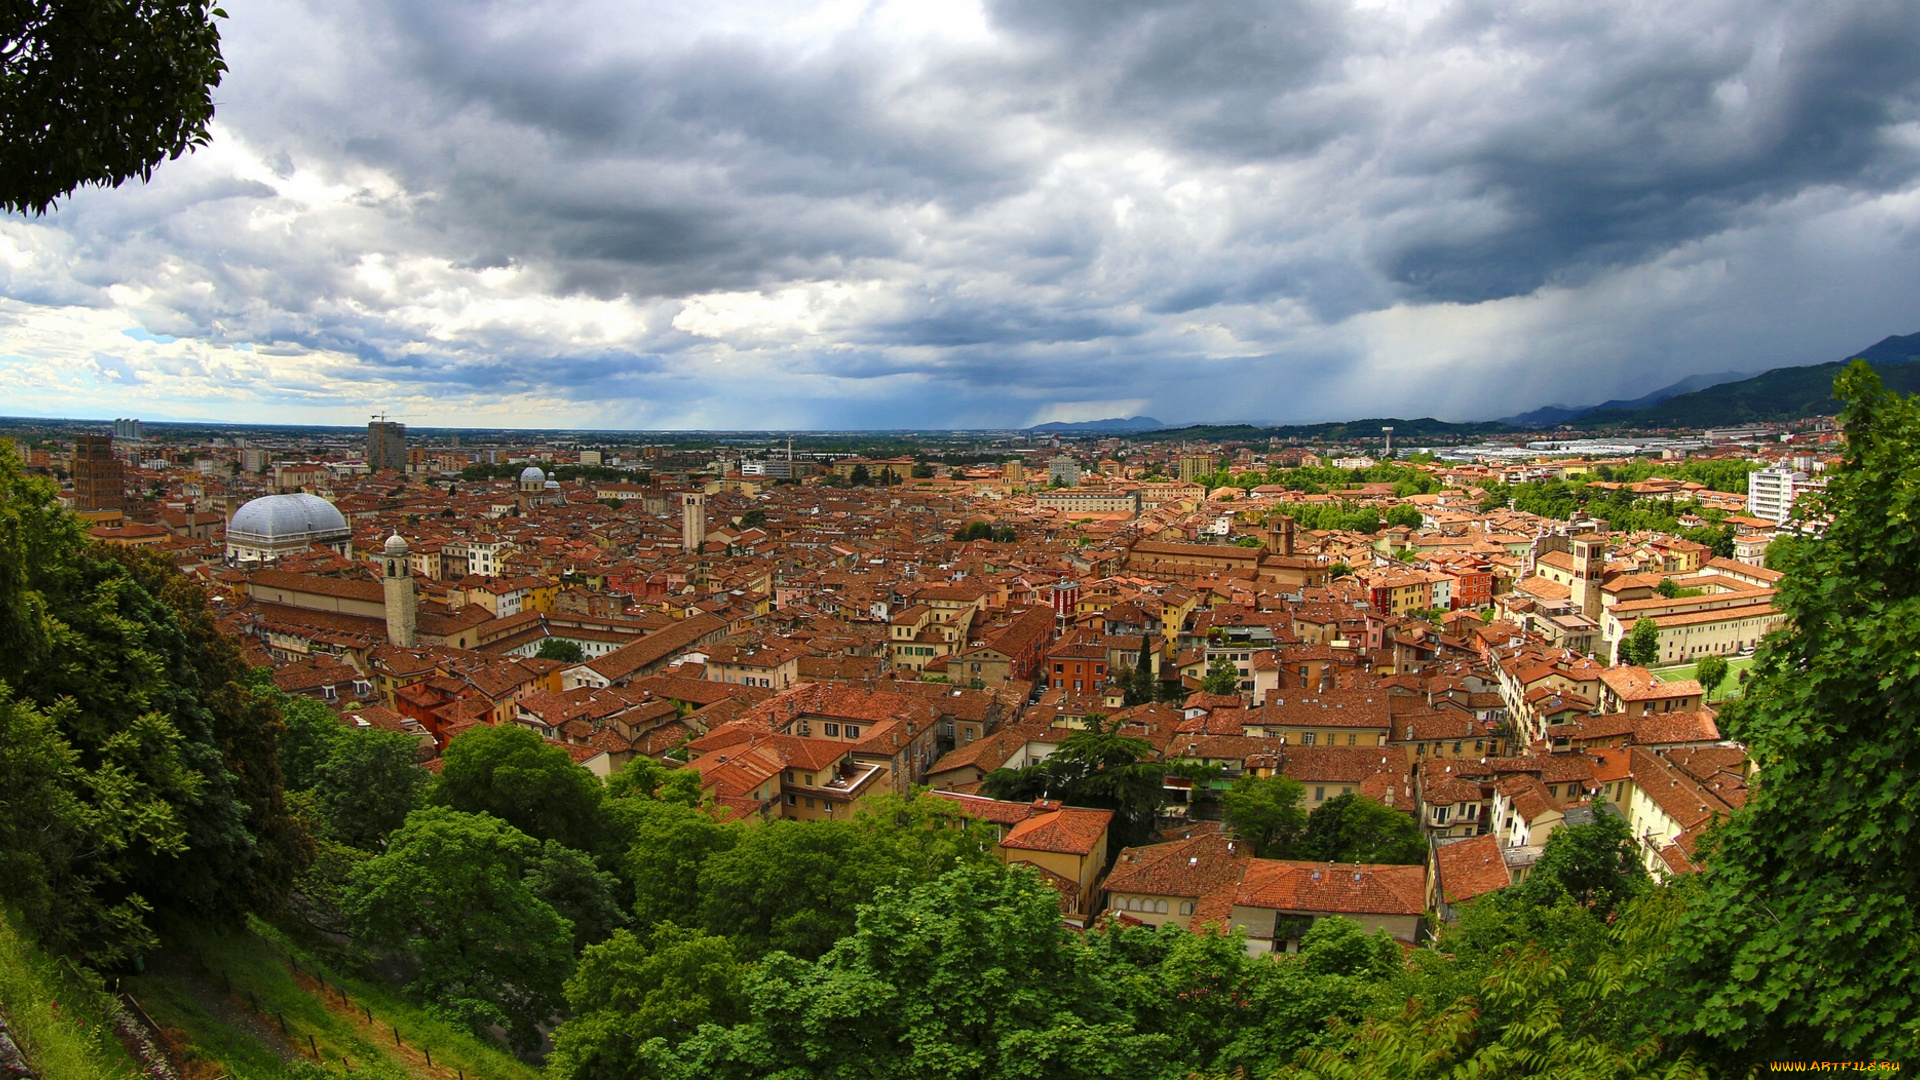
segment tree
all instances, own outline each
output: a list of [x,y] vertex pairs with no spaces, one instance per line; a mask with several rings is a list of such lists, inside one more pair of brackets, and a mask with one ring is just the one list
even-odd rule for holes
[[1680,595],[1680,586],[1670,578],[1662,578],[1655,590],[1660,596],[1671,599]]
[[[203,919],[229,920],[279,906],[313,849],[286,806],[274,742],[281,726],[270,682],[252,672],[243,654],[207,609],[206,594],[164,557],[91,543],[82,522],[59,506],[49,480],[22,475],[12,449],[0,444],[0,680],[35,711],[50,718],[81,770],[98,773],[97,782],[68,790],[97,818],[91,838],[72,847],[72,861],[44,863],[61,880],[46,883],[59,898],[37,930],[47,943],[107,961],[137,951],[148,937],[147,910]],[[124,813],[145,815],[139,822],[110,820]],[[118,834],[130,842],[95,842]]]
[[1696,667],[1696,678],[1702,686],[1704,698],[1711,699],[1716,690],[1724,683],[1729,673],[1729,664],[1723,657],[1716,655],[1709,655],[1701,658]]
[[961,865],[991,866],[997,862],[998,827],[964,812],[953,801],[922,791],[910,798],[887,792],[864,799],[853,819],[853,826],[875,837],[890,848],[894,862],[911,881],[929,881]]
[[1595,799],[1593,819],[1585,824],[1563,826],[1553,831],[1528,877],[1511,891],[1516,898],[1539,906],[1549,906],[1564,896],[1606,918],[1647,887],[1650,879],[1641,861],[1640,850],[1623,815],[1609,809],[1603,801]]
[[843,822],[776,819],[745,831],[737,844],[706,859],[699,870],[699,922],[710,933],[728,934],[747,956],[757,956],[776,950],[811,959],[823,954],[853,929],[857,906],[870,899],[875,889],[892,882],[902,869],[891,848],[874,833]]
[[1659,627],[1651,617],[1641,616],[1634,624],[1626,638],[1619,645],[1620,660],[1627,664],[1645,667],[1651,667],[1659,661]]
[[1677,995],[1668,1023],[1733,1066],[1776,1058],[1912,1058],[1920,1054],[1920,829],[1915,829],[1914,778],[1920,771],[1920,563],[1920,535],[1910,523],[1920,485],[1920,402],[1886,392],[1870,367],[1857,360],[1836,379],[1835,396],[1842,400],[1843,456],[1824,493],[1809,494],[1808,517],[1832,516],[1820,542],[1798,545],[1775,599],[1788,628],[1763,640],[1743,696],[1723,710],[1724,731],[1747,744],[1761,780],[1702,854],[1701,892],[1680,922],[1667,975]]
[[920,462],[912,466],[911,473],[912,478],[917,479],[932,479],[935,475],[934,470],[931,464]]
[[321,702],[311,698],[281,695],[278,703],[283,725],[278,741],[278,756],[286,789],[295,791],[309,789],[317,783],[320,771],[336,744],[348,734],[334,711]]
[[1343,561],[1332,564],[1328,569],[1328,578],[1333,579],[1348,576],[1354,573],[1353,567]]
[[1241,678],[1239,671],[1235,663],[1228,656],[1220,655],[1213,660],[1201,682],[1200,690],[1208,694],[1229,696],[1238,694]]
[[604,792],[598,777],[575,764],[564,749],[547,743],[531,731],[517,726],[480,726],[461,734],[449,744],[443,758],[443,771],[429,798],[432,803],[471,813],[489,813],[539,840],[555,840],[579,850],[598,852],[607,838],[601,813]]
[[536,658],[551,660],[574,664],[580,663],[584,657],[581,646],[575,642],[563,638],[548,637],[542,641],[536,653]]
[[1308,815],[1294,857],[1303,859],[1374,864],[1415,864],[1425,862],[1428,847],[1413,817],[1357,793],[1348,793],[1322,803]]
[[598,869],[587,855],[554,841],[547,841],[528,865],[524,878],[532,894],[549,905],[571,925],[574,951],[605,940],[618,928],[625,926],[628,919],[615,900],[618,881],[614,875]]
[[1153,702],[1156,694],[1155,677],[1152,663],[1154,648],[1151,635],[1143,632],[1136,664],[1130,675],[1123,673],[1123,704],[1127,707]]
[[849,474],[849,481],[854,486],[870,486],[873,482],[872,475],[865,464],[855,464]]
[[1299,807],[1305,790],[1298,780],[1284,776],[1262,777],[1246,775],[1239,778],[1220,798],[1223,816],[1239,838],[1251,844],[1255,857],[1286,857],[1298,842],[1307,824],[1308,814]]
[[420,806],[430,775],[418,766],[419,738],[398,732],[372,730],[341,732],[315,776],[314,792],[329,834],[345,844],[376,851],[390,834],[404,824],[409,814]]
[[1152,830],[1157,810],[1164,800],[1164,764],[1156,760],[1152,745],[1145,739],[1123,735],[1107,727],[1105,715],[1091,712],[1086,718],[1086,727],[1064,738],[1051,756],[1019,770],[1000,768],[987,775],[982,789],[993,798],[1023,801],[1045,797],[1076,806],[1114,810],[1112,848],[1143,843]]
[[1017,1077],[1026,1080],[1172,1079],[1174,1045],[1165,1035],[1138,1034],[1087,951],[1061,924],[1057,896],[1031,872],[992,867],[959,869],[917,888],[883,888],[861,912],[856,930],[815,963],[774,955],[745,981],[752,1019],[732,1028],[708,1027],[663,1056],[661,1076],[743,1079],[752,1076],[821,1077]]
[[148,179],[156,165],[207,143],[214,108],[211,94],[225,70],[214,19],[226,16],[208,0],[137,0],[125,4],[99,0],[44,2],[10,4],[0,22],[0,53],[5,59],[5,79],[0,81],[0,210],[39,214],[83,184],[113,187],[135,177]]
[[88,770],[60,732],[69,704],[57,705],[51,715],[16,697],[10,687],[0,682],[0,789],[7,793],[0,803],[0,879],[7,882],[8,902],[42,941],[62,950],[76,950],[97,961],[109,961],[154,943],[144,921],[152,908],[144,897],[117,889],[127,872],[119,857],[142,849],[157,854],[180,850],[186,833],[164,800],[120,762]]
[[637,927],[649,930],[660,922],[689,922],[696,918],[701,904],[697,885],[702,865],[715,854],[731,849],[738,842],[744,829],[739,825],[718,823],[708,814],[692,806],[634,798],[610,799],[608,808],[618,820],[629,845],[624,868],[633,890],[633,912]]
[[662,922],[644,938],[622,929],[604,943],[587,948],[564,991],[573,1014],[554,1034],[554,1048],[548,1059],[548,1073],[556,1080],[639,1080],[656,1075],[648,1042],[656,1038],[677,1044],[705,1024],[730,1025],[746,1018],[748,1005],[742,985],[748,970],[727,938]]
[[515,1048],[530,1050],[541,1041],[538,1026],[547,1022],[560,1007],[562,983],[571,965],[570,925],[547,903],[535,896],[524,876],[541,849],[537,841],[495,817],[436,807],[415,811],[391,840],[387,852],[353,869],[345,901],[357,939],[401,956],[416,971],[406,989],[434,1012],[483,1034],[490,1025],[500,1025]]

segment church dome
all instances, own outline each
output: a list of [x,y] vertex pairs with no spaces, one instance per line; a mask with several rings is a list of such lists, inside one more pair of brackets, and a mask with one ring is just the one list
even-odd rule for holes
[[386,539],[383,550],[386,555],[397,557],[404,556],[409,553],[409,545],[405,539],[395,532]]
[[519,481],[524,484],[543,484],[546,479],[546,475],[539,467],[530,465],[522,471],[519,477]]
[[558,490],[561,486],[557,480],[550,480],[545,481],[544,488],[550,490]]
[[228,536],[270,543],[301,539],[321,539],[350,533],[346,519],[332,504],[316,495],[302,493],[263,496],[248,502],[237,511],[227,527]]

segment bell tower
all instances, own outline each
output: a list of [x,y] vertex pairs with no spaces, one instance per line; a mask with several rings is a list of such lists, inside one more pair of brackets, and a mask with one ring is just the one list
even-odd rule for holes
[[410,648],[416,644],[418,601],[410,564],[410,548],[406,541],[395,532],[384,542],[381,559],[385,617],[389,644]]
[[688,492],[683,494],[683,551],[692,554],[697,554],[705,542],[706,532],[705,507],[705,494],[701,492]]

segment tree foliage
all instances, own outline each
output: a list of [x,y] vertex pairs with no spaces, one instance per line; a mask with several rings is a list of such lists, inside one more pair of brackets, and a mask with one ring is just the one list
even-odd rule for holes
[[1308,813],[1300,807],[1305,790],[1299,781],[1285,776],[1261,777],[1246,775],[1236,780],[1232,787],[1221,796],[1220,803],[1224,818],[1238,836],[1252,846],[1255,857],[1280,858],[1294,849],[1307,825]]
[[1225,696],[1236,695],[1239,691],[1241,679],[1238,667],[1230,657],[1223,655],[1215,658],[1210,664],[1206,674],[1201,681],[1200,689],[1203,693]]
[[1820,542],[1799,545],[1775,600],[1791,629],[1764,639],[1745,691],[1723,714],[1726,731],[1747,744],[1760,774],[1755,789],[1705,851],[1704,891],[1679,928],[1670,975],[1684,1004],[1667,1018],[1676,1030],[1741,1062],[1783,1058],[1913,1058],[1920,1055],[1920,778],[1920,530],[1920,402],[1886,392],[1870,367],[1856,360],[1835,382],[1846,438],[1842,463],[1810,510],[1833,517]]
[[1372,864],[1417,864],[1426,861],[1427,844],[1413,816],[1356,793],[1347,793],[1323,802],[1308,815],[1292,858]]
[[574,763],[566,751],[522,727],[507,725],[474,727],[453,740],[444,752],[442,775],[430,794],[430,802],[466,812],[491,814],[538,840],[555,840],[581,851],[599,852],[608,838],[601,810],[605,795],[600,779]]
[[390,834],[402,826],[409,814],[420,806],[430,776],[417,765],[419,738],[402,733],[377,730],[342,731],[315,774],[313,789],[329,835],[345,844],[376,851]]
[[1619,643],[1620,662],[1649,668],[1659,662],[1659,627],[1651,617],[1641,616],[1636,621],[1626,637]]
[[25,801],[0,800],[0,838],[20,846],[6,857],[45,876],[11,886],[33,897],[33,928],[49,945],[107,961],[138,951],[150,939],[146,911],[225,919],[279,906],[312,847],[285,805],[275,742],[281,727],[274,691],[252,675],[237,646],[220,632],[201,591],[163,559],[91,543],[80,520],[60,508],[48,481],[22,475],[12,451],[0,445],[0,684],[12,692],[7,721],[24,739],[12,763],[40,806],[65,807],[53,820],[34,820]]
[[542,852],[540,843],[496,817],[435,807],[415,811],[390,841],[387,852],[353,869],[347,892],[347,908],[358,940],[402,957],[415,971],[408,991],[438,1013],[481,1032],[498,1024],[516,1048],[529,1049],[539,1044],[539,1028],[559,1010],[563,982],[572,967],[571,925],[535,893],[526,876]]
[[1729,664],[1724,658],[1717,655],[1709,655],[1701,658],[1696,667],[1696,680],[1701,684],[1704,697],[1710,699],[1720,685],[1724,683],[1729,673]]
[[983,792],[995,798],[1022,801],[1046,797],[1074,806],[1114,810],[1110,848],[1143,843],[1152,829],[1157,810],[1164,801],[1165,766],[1155,759],[1152,745],[1144,739],[1123,735],[1108,726],[1105,715],[1091,712],[1086,718],[1086,727],[1066,737],[1049,757],[1017,770],[997,768],[983,781]]
[[705,1024],[730,1025],[746,1018],[748,1005],[742,985],[750,967],[740,960],[728,938],[661,922],[645,938],[621,929],[605,942],[584,950],[579,967],[564,988],[573,1016],[556,1031],[547,1070],[553,1080],[637,1080],[658,1075],[655,1059],[664,1051],[663,1042],[684,1040]]
[[207,144],[214,107],[211,94],[225,71],[215,19],[226,15],[208,0],[15,0],[0,12],[0,210],[40,214],[81,185],[116,186],[132,178],[148,179],[158,163]]
[[571,663],[578,663],[584,658],[581,646],[575,642],[566,639],[549,637],[542,641],[536,653],[536,658]]

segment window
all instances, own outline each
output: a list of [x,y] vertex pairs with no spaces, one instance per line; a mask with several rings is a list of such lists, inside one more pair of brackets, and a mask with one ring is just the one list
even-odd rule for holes
[[861,730],[858,726],[848,725],[845,729],[846,737],[851,739],[859,737]]
[[784,796],[786,805],[791,806],[795,805],[797,800],[795,795],[789,793]]
[[806,797],[805,802],[806,808],[811,809],[816,809],[816,800],[812,797]]
[[1064,663],[1054,663],[1054,670],[1056,674],[1064,673]]
[[1416,745],[1416,752],[1417,756],[1426,756],[1426,743],[1421,743]]
[[813,786],[815,782],[815,775],[810,773],[805,775],[805,784],[808,786]]
[[1316,786],[1314,798],[1316,802],[1326,800],[1325,792],[1326,790],[1324,786]]
[[1357,733],[1349,733],[1347,741],[1347,745],[1350,747],[1357,745]]
[[823,725],[824,734],[830,737],[837,737],[839,734],[839,726],[834,723],[827,723]]
[[1182,915],[1192,915],[1194,908],[1194,902],[1190,901],[1182,901],[1179,905],[1178,912]]
[[1302,746],[1308,746],[1315,745],[1316,733],[1308,732],[1302,736]]
[[1447,821],[1450,808],[1445,806],[1436,806],[1434,809],[1434,815],[1433,820],[1437,823],[1444,823]]
[[1462,743],[1459,741],[1455,741],[1452,746],[1452,750],[1453,754],[1458,755],[1462,752]]
[[1158,900],[1154,902],[1154,911],[1158,914],[1164,914],[1168,912],[1168,903],[1164,900]]

